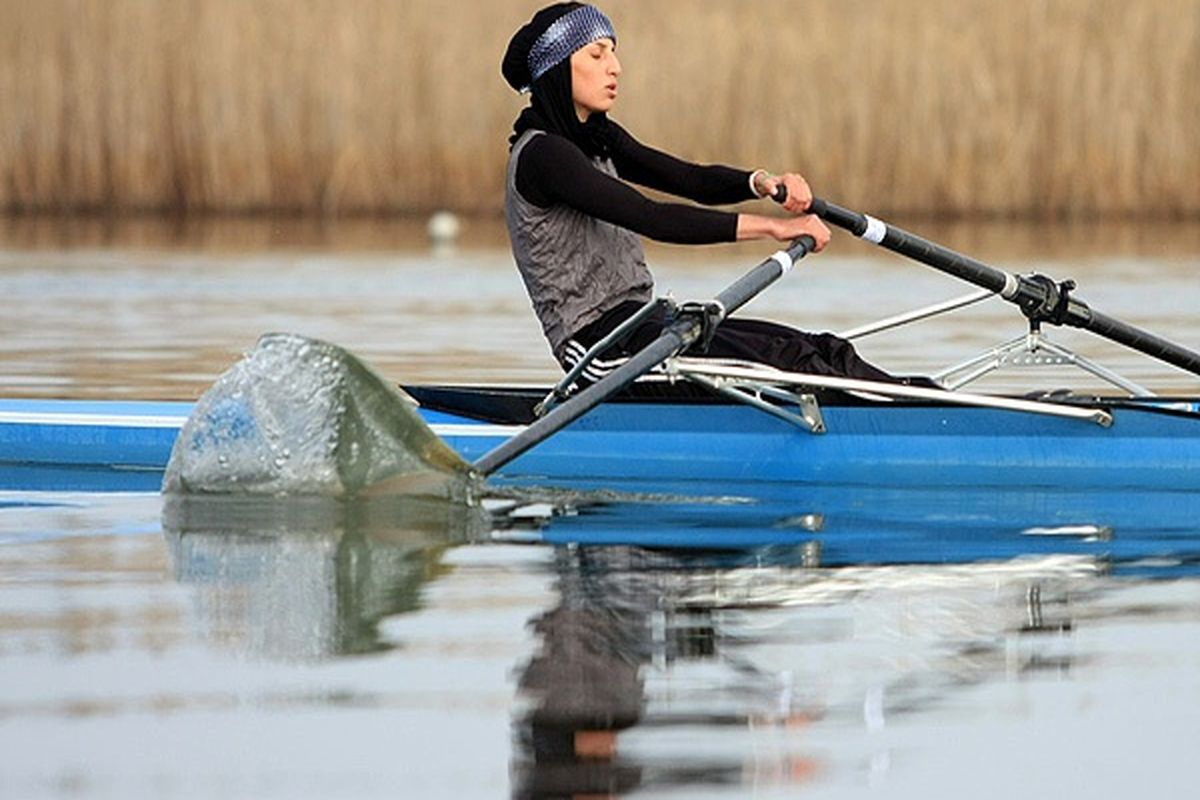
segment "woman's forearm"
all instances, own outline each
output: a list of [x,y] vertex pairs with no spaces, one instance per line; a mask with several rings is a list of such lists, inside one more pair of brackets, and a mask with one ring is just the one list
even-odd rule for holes
[[737,218],[736,237],[738,241],[765,239],[778,239],[779,220],[775,218],[752,214],[740,213]]
[[737,214],[736,237],[738,241],[769,238],[781,241],[791,241],[805,235],[811,236],[815,243],[814,252],[820,252],[830,240],[830,231],[818,217],[809,214],[780,218],[749,214]]

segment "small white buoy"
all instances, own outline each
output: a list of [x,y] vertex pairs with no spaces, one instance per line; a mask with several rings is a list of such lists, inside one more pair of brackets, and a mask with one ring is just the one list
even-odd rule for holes
[[430,218],[427,225],[427,233],[432,243],[436,246],[444,247],[454,244],[458,237],[462,226],[457,216],[451,212],[443,210],[434,213]]

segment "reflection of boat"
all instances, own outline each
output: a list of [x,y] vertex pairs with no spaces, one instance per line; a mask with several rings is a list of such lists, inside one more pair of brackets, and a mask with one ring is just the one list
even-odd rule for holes
[[[809,485],[756,481],[561,481],[559,490],[524,490],[518,481],[499,479],[492,484],[495,493],[515,493],[512,499],[486,503],[486,508],[525,506],[525,516],[515,525],[505,517],[489,519],[493,537],[558,544],[623,545],[697,551],[741,551],[755,564],[779,559],[821,566],[960,563],[1035,555],[1074,555],[1100,559],[1118,572],[1162,576],[1194,573],[1200,564],[1200,491],[1164,491],[1140,488],[1076,489],[1029,487],[889,487],[854,485]],[[11,489],[46,491],[155,491],[162,477],[158,471],[9,466],[0,470],[0,483]],[[287,503],[267,498],[262,505],[282,517]],[[484,516],[479,507],[465,504],[456,512],[464,517]],[[381,508],[401,498],[372,498],[366,505]],[[541,525],[537,510],[530,512],[530,503],[542,504]],[[308,499],[292,499],[303,510]],[[264,530],[274,524],[262,518]]]
[[[553,518],[538,534],[539,540],[554,544],[621,545],[692,551],[714,563],[763,565],[774,562],[828,566],[971,563],[1034,556],[1072,556],[1096,560],[1104,569],[1159,576],[1194,574],[1200,566],[1200,492],[1186,492],[969,488],[913,489],[747,483],[734,485],[709,485],[710,498],[686,498],[677,493],[682,489],[696,490],[695,484],[656,484],[642,488],[658,492],[654,502],[597,503],[581,507],[577,513]],[[743,553],[721,558],[720,551]]]
[[[773,405],[800,420],[819,414],[821,433],[737,401],[699,395],[693,387],[648,386],[596,409],[501,470],[501,476],[545,482],[611,480],[781,481],[803,484],[857,484],[907,486],[1026,486],[1200,489],[1200,417],[1193,402],[1116,398],[1057,398],[1053,401],[1025,401],[1019,410],[924,399],[877,397],[835,389],[812,390],[802,398]],[[9,467],[99,467],[162,470],[173,443],[191,407],[184,403],[10,401],[0,403],[0,459]],[[414,387],[409,392],[423,404],[422,415],[437,434],[470,461],[522,429],[543,392],[502,389],[453,389]]]

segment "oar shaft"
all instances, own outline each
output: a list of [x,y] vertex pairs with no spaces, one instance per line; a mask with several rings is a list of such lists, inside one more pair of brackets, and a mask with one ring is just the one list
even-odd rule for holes
[[1078,326],[1111,340],[1143,353],[1154,356],[1166,362],[1200,376],[1200,354],[1183,347],[1146,330],[1127,324],[1098,311],[1087,308],[1087,324]]
[[[685,316],[669,325],[657,339],[634,355],[625,363],[530,425],[523,431],[482,456],[472,466],[482,476],[492,473],[577,419],[667,359],[684,350],[700,337],[703,327],[699,317]],[[779,278],[812,249],[815,244],[811,237],[803,236],[786,251],[779,251],[748,272],[714,298],[722,311],[722,318],[739,308]]]
[[698,337],[700,325],[697,320],[681,320],[666,329],[658,338],[600,381],[591,385],[575,396],[478,459],[472,466],[479,474],[488,475],[508,463],[606,400],[660,363],[686,347]]
[[1002,295],[1014,291],[1018,281],[1016,276],[934,243],[894,226],[819,198],[814,198],[809,210],[827,222],[851,232],[856,236]]
[[[895,226],[815,197],[809,210],[827,222],[851,232],[858,237],[994,292],[1025,310],[1046,308],[1053,305],[1054,284],[1001,270],[927,240]],[[1087,304],[1068,296],[1061,314],[1054,318],[1054,322],[1084,329],[1200,376],[1200,354],[1149,332],[1091,309]]]
[[803,236],[787,250],[780,250],[741,277],[715,297],[714,301],[723,308],[725,317],[731,314],[760,293],[768,286],[792,268],[795,262],[804,257],[816,244],[810,236]]

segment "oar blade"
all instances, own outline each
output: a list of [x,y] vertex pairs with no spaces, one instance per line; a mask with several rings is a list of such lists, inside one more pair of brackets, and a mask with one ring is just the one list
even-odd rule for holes
[[291,334],[269,334],[260,339],[255,349],[224,374],[197,403],[174,446],[163,483],[164,493],[350,496],[387,491],[440,496],[459,496],[467,490],[470,466],[432,432],[417,413],[415,402],[348,352],[331,344]]

